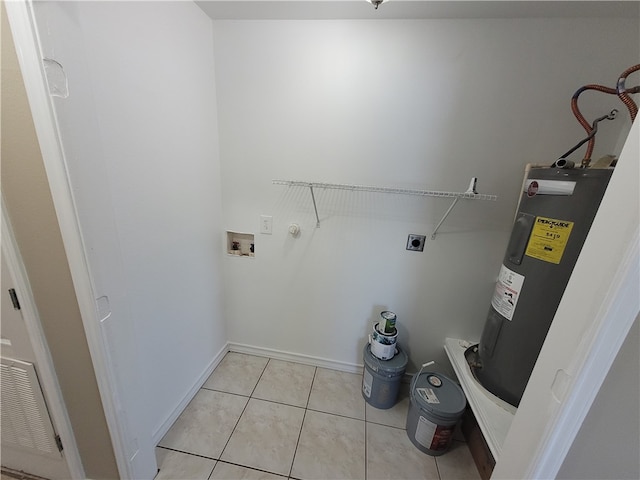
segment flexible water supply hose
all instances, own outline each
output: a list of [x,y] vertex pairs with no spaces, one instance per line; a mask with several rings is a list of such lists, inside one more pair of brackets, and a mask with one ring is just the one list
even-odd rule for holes
[[[619,78],[615,89],[601,85],[595,84],[586,85],[578,89],[571,98],[571,108],[578,121],[583,127],[587,133],[588,144],[581,165],[582,169],[588,167],[591,161],[591,157],[595,144],[595,134],[597,130],[594,125],[590,125],[579,110],[578,103],[578,98],[585,90],[595,90],[601,92],[618,96],[625,105],[629,111],[632,121],[635,120],[638,110],[637,106],[628,94],[640,92],[640,86],[633,87],[628,89],[625,86],[626,78],[633,72],[640,70],[640,63],[629,68],[622,73]],[[585,142],[581,142],[578,146],[582,145]]]
[[617,85],[617,94],[621,101],[626,105],[629,110],[631,117],[632,121],[635,120],[638,110],[638,108],[634,101],[629,97],[628,93],[637,93],[640,91],[640,87],[635,87],[631,89],[627,90],[625,86],[626,79],[628,75],[636,71],[640,70],[640,63],[629,68],[623,72],[618,80]]
[[615,89],[600,85],[594,84],[590,84],[582,87],[575,92],[571,101],[571,108],[574,114],[589,136],[588,139],[588,144],[582,162],[582,167],[586,168],[589,164],[591,160],[591,156],[595,145],[595,133],[592,127],[580,112],[577,101],[580,94],[587,90],[595,90],[604,93],[615,95],[617,95],[617,90]]
[[613,109],[609,114],[596,118],[592,124],[589,135],[561,156],[559,158],[552,166],[553,167],[568,169],[574,168],[574,162],[565,160],[569,155],[575,151],[585,143],[587,142],[591,142],[595,136],[598,130],[597,124],[603,120],[611,120],[615,119],[618,112],[617,109]]

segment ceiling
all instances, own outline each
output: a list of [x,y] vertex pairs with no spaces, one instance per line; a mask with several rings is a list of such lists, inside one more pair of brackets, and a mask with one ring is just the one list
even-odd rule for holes
[[213,19],[418,19],[441,18],[503,18],[582,17],[600,18],[609,17],[640,17],[640,1],[538,1],[516,0],[489,1],[477,0],[449,0],[445,1],[423,0],[391,0],[381,5],[378,10],[364,0],[201,0],[196,2],[205,13]]

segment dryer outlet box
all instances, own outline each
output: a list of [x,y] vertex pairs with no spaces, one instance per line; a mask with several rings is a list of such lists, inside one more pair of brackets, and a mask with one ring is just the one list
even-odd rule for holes
[[425,235],[409,234],[406,247],[406,250],[423,252],[424,248],[426,237]]

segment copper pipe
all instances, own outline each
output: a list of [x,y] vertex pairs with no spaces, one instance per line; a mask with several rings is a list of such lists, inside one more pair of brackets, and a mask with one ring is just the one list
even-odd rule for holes
[[632,121],[634,121],[638,111],[638,108],[635,102],[629,97],[628,92],[637,93],[638,87],[631,89],[626,90],[625,85],[626,77],[630,74],[636,71],[640,70],[640,63],[629,68],[622,73],[619,78],[617,84],[617,94],[620,99],[627,107],[631,116]]
[[618,91],[615,89],[600,85],[594,84],[590,84],[582,87],[575,92],[571,100],[571,107],[574,114],[580,123],[589,135],[591,131],[591,126],[581,113],[578,107],[577,101],[580,94],[581,94],[586,90],[594,90],[610,94],[617,95]]
[[577,101],[580,94],[587,90],[594,90],[608,94],[617,95],[618,91],[612,88],[596,84],[590,84],[582,87],[575,92],[571,101],[571,109],[579,122],[590,136],[585,154],[581,163],[583,168],[586,168],[589,164],[591,160],[591,156],[595,145],[595,138],[592,134],[593,132],[593,128],[584,117],[579,110]]
[[[573,162],[571,162],[571,166],[566,166],[566,157],[572,153],[584,144],[584,143],[591,142],[595,136],[598,130],[597,124],[601,121],[606,119],[611,120],[615,119],[618,112],[615,108],[608,114],[595,119],[592,125],[591,131],[588,136],[573,147],[559,158],[551,167],[566,168],[573,168]],[[588,167],[588,161],[583,160],[582,168]]]
[[595,90],[604,93],[617,95],[625,105],[629,111],[633,123],[638,112],[638,108],[636,104],[629,95],[629,93],[640,93],[640,86],[629,88],[625,87],[626,78],[632,73],[640,70],[640,63],[625,70],[620,76],[615,89],[600,85],[594,84],[585,85],[576,91],[571,100],[571,108],[578,121],[588,134],[588,144],[581,165],[583,169],[589,166],[595,143],[595,125],[591,126],[579,110],[578,103],[578,97],[586,90]]

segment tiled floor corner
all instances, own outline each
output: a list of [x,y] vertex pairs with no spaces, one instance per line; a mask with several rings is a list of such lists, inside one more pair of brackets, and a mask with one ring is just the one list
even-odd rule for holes
[[409,385],[402,384],[396,406],[386,410],[377,409],[365,402],[361,393],[362,376],[333,370],[238,353],[229,352],[161,441],[157,451],[159,472],[157,480],[230,480],[234,479],[263,480],[291,479],[300,480],[392,479],[475,480],[480,478],[466,444],[457,435],[449,452],[439,457],[432,457],[418,450],[410,441],[405,431],[409,400]]

